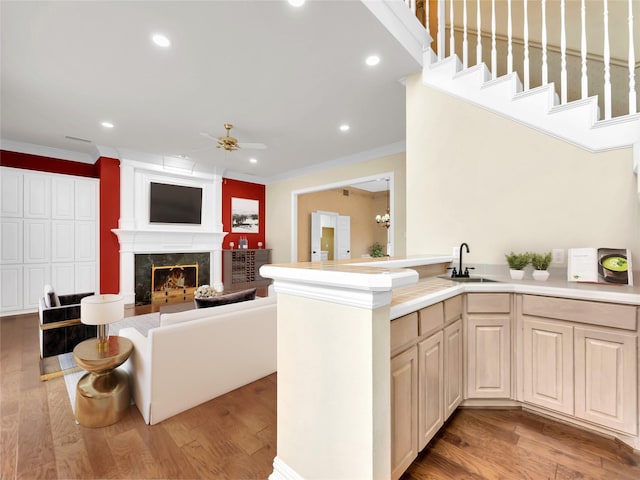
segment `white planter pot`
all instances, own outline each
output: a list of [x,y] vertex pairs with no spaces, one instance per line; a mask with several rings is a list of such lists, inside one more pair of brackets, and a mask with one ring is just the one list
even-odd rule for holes
[[546,281],[549,277],[549,272],[545,270],[534,270],[533,273],[533,277],[535,280],[542,281]]
[[524,277],[524,270],[517,270],[511,269],[509,270],[511,278],[515,280],[522,280]]

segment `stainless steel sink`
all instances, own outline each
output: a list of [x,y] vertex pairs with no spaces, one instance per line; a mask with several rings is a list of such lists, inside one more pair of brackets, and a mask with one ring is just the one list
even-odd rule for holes
[[446,275],[438,277],[450,280],[455,282],[472,283],[498,283],[498,281],[490,279],[483,277],[476,276],[468,277],[455,277],[453,278]]

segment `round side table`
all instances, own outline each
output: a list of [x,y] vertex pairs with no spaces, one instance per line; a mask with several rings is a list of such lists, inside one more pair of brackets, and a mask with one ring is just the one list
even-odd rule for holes
[[77,365],[88,371],[78,382],[76,389],[75,410],[76,421],[81,425],[89,427],[104,427],[117,422],[122,418],[130,403],[130,396],[129,379],[127,373],[115,369],[126,361],[132,352],[133,346],[129,339],[117,336],[109,336],[109,342],[108,351],[100,352],[97,347],[98,339],[94,338],[79,343],[73,350],[73,355]]

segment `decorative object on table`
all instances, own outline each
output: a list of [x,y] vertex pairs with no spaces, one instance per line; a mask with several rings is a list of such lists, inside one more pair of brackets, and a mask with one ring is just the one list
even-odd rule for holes
[[200,285],[196,290],[194,294],[194,298],[206,298],[215,296],[218,292],[215,290],[213,286],[207,285]]
[[100,427],[110,425],[121,419],[130,403],[129,379],[127,373],[115,369],[127,360],[133,349],[132,341],[118,336],[107,336],[107,325],[122,320],[124,316],[124,300],[122,296],[113,294],[85,296],[81,301],[81,320],[83,324],[98,326],[98,337],[81,342],[73,350],[74,359],[77,365],[88,371],[79,381],[76,389],[75,412],[76,421],[83,426],[92,427]]
[[533,276],[534,279],[540,281],[545,281],[549,278],[549,274],[548,269],[551,263],[552,259],[552,252],[548,252],[544,254],[531,253],[531,265],[534,267]]
[[579,282],[592,282],[608,284],[619,284],[633,286],[633,271],[631,253],[630,249],[624,248],[602,248],[570,248],[568,251],[568,257],[567,280]]
[[529,252],[521,253],[515,253],[511,250],[510,254],[506,254],[505,257],[509,266],[511,278],[515,280],[522,280],[524,277],[524,269],[530,262],[531,256]]
[[376,258],[383,257],[384,255],[384,246],[378,242],[375,242],[374,244],[369,247],[369,252],[371,256],[372,257]]
[[229,293],[215,293],[211,295],[199,297],[197,296],[193,299],[197,308],[206,308],[252,300],[256,299],[255,298],[257,288],[253,288]]

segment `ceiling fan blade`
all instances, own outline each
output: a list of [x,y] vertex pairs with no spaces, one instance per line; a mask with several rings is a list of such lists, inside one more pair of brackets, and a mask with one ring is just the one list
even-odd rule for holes
[[256,150],[267,149],[266,145],[262,143],[255,143],[239,142],[238,146],[243,149],[252,149]]
[[210,139],[217,141],[218,139],[218,138],[211,135],[205,132],[200,132],[200,136],[201,135]]

